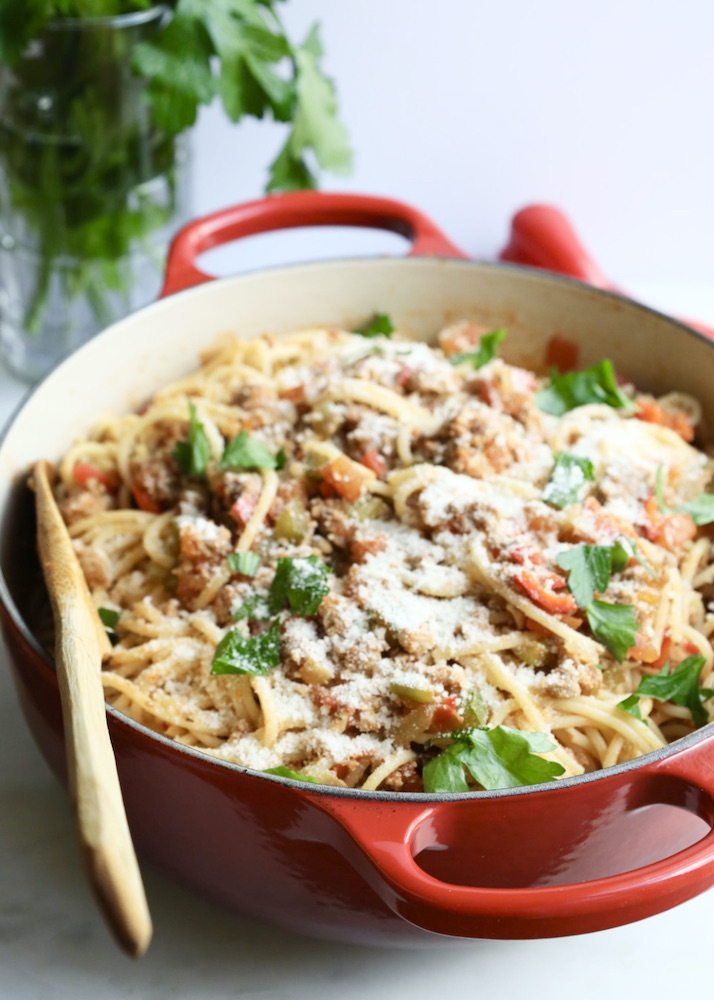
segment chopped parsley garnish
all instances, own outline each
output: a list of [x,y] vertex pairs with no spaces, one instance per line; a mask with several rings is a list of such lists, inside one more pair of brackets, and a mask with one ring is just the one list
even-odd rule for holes
[[634,404],[621,390],[618,384],[612,362],[605,359],[596,365],[582,371],[560,374],[554,368],[551,372],[550,385],[536,393],[535,399],[538,406],[542,411],[556,416],[560,416],[580,406],[595,403],[605,404],[614,408],[634,410]]
[[468,792],[470,788],[464,773],[464,768],[479,785],[486,789],[524,786],[548,781],[564,773],[564,769],[559,763],[546,760],[537,755],[556,748],[545,734],[527,732],[500,725],[490,729],[478,727],[449,734],[454,741],[423,767],[422,774],[425,792]]
[[226,445],[218,465],[223,469],[269,469],[274,470],[282,468],[285,463],[286,457],[282,449],[274,456],[265,443],[250,436],[246,430],[242,430]]
[[247,619],[255,621],[264,621],[286,608],[293,614],[305,617],[315,615],[324,597],[329,593],[328,568],[316,555],[303,558],[288,557],[279,559],[268,597],[253,593],[237,608],[232,611],[232,615],[235,620]]
[[258,635],[245,637],[236,627],[229,630],[217,646],[213,657],[211,674],[264,675],[277,666],[280,658],[280,621],[276,617],[268,630]]
[[611,546],[580,544],[560,553],[557,558],[557,565],[569,572],[568,587],[579,606],[584,608],[593,601],[595,593],[602,593],[607,589],[612,572],[620,572],[627,566],[631,553],[618,541]]
[[644,722],[639,704],[639,698],[637,694],[632,694],[625,699],[618,703],[617,707],[631,715],[639,720]]
[[479,369],[496,357],[499,345],[505,340],[507,334],[503,327],[481,336],[478,349],[472,352],[464,352],[452,356],[450,360],[453,365],[458,365],[468,363],[475,369]]
[[579,501],[582,488],[587,481],[595,481],[594,469],[591,461],[566,452],[560,452],[556,457],[555,463],[548,482],[545,487],[543,494],[543,501],[559,508],[563,508]]
[[288,605],[292,613],[304,617],[314,615],[330,588],[327,582],[328,568],[316,555],[303,558],[279,558],[268,600],[270,611],[274,615]]
[[395,329],[389,315],[385,313],[378,313],[369,322],[362,327],[356,329],[352,332],[367,338],[373,338],[383,336],[390,339]]
[[627,565],[634,552],[634,546],[630,547],[618,540],[611,546],[581,544],[559,554],[557,561],[559,566],[568,571],[568,588],[579,606],[585,610],[588,622],[593,634],[604,645],[620,664],[634,644],[638,627],[633,606],[614,604],[595,599],[595,594],[606,591],[613,572],[621,572]]
[[249,577],[254,576],[260,563],[260,558],[256,553],[250,552],[235,552],[228,555],[227,560],[230,567],[233,571]]
[[635,692],[617,705],[620,709],[641,718],[638,699],[642,696],[648,696],[660,701],[669,701],[689,709],[696,727],[700,727],[709,721],[709,715],[703,704],[714,695],[714,690],[700,687],[700,675],[706,661],[701,655],[694,654],[689,656],[670,672],[670,664],[666,663],[657,675],[642,677]]
[[117,610],[104,607],[98,607],[98,613],[99,617],[107,632],[108,638],[113,646],[120,640],[116,633],[116,627],[121,617],[121,612]]
[[172,455],[180,472],[184,475],[200,476],[204,474],[211,456],[210,446],[202,423],[198,420],[195,406],[190,399],[188,403],[189,413],[189,427],[186,441],[178,441],[172,453]]
[[98,614],[100,619],[107,629],[115,629],[121,617],[121,612],[116,610],[103,607],[98,608]]
[[297,772],[285,766],[281,765],[273,768],[266,769],[263,773],[276,775],[300,781],[314,783],[320,783],[316,777]]
[[261,621],[267,620],[270,616],[270,611],[267,600],[264,596],[257,594],[252,594],[237,608],[231,611],[232,617],[237,621],[245,618],[250,620]]
[[657,470],[655,477],[655,494],[658,507],[663,514],[683,513],[688,514],[694,521],[697,526],[702,526],[714,522],[714,494],[703,493],[689,501],[675,508],[669,508],[664,499],[662,477],[662,466],[660,465]]
[[633,605],[617,605],[598,600],[594,600],[585,607],[588,622],[594,635],[608,650],[619,664],[623,662],[628,652],[634,645],[638,628]]

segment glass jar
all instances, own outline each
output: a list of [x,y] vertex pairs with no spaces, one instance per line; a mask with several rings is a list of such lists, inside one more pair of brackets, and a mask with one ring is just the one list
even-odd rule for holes
[[0,66],[0,355],[11,372],[33,382],[99,330],[155,298],[161,287],[165,257],[172,236],[188,215],[188,136],[169,136],[154,126],[145,81],[131,71],[134,46],[150,38],[167,16],[166,8],[157,6],[144,11],[107,18],[54,19],[34,38],[14,67]]

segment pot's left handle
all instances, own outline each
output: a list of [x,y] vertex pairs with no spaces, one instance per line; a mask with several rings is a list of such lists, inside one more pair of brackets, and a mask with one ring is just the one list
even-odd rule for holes
[[190,222],[177,234],[170,249],[161,297],[212,280],[212,276],[201,270],[196,263],[198,256],[211,248],[249,236],[275,230],[312,226],[345,226],[380,229],[397,233],[412,241],[409,255],[430,255],[446,257],[465,257],[464,253],[451,242],[428,217],[408,204],[391,199],[366,195],[300,191],[276,195],[236,205]]

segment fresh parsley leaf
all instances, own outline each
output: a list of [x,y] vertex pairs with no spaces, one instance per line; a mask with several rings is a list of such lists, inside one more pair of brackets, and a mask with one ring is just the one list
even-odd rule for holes
[[453,365],[468,363],[475,369],[479,369],[492,360],[496,356],[499,346],[505,339],[507,334],[505,328],[499,328],[481,337],[477,351],[460,353],[452,356],[450,360]]
[[613,547],[609,546],[580,544],[559,554],[557,560],[558,565],[569,572],[568,587],[579,606],[584,608],[593,601],[595,592],[602,593],[607,589],[612,569]]
[[280,558],[278,562],[269,597],[269,606],[271,614],[276,614],[287,605],[293,614],[307,617],[315,614],[323,599],[329,592],[329,586],[327,582],[328,568],[316,555],[303,558]]
[[668,507],[664,498],[663,485],[663,467],[659,465],[655,475],[655,495],[659,510],[666,515],[676,513],[685,513],[692,517],[696,525],[701,526],[714,522],[714,495],[706,493],[701,494],[695,498],[675,508]]
[[477,783],[486,789],[517,787],[548,781],[565,772],[559,763],[545,760],[537,754],[553,750],[555,746],[545,734],[527,732],[500,725],[490,729],[478,727],[453,734],[453,742],[424,766],[422,773],[425,792],[453,791],[462,792],[470,790],[464,775],[464,767]]
[[623,662],[629,650],[634,644],[638,627],[633,606],[611,604],[598,600],[594,600],[585,607],[588,622],[595,637],[602,643],[619,663]]
[[291,59],[295,74],[291,108],[293,127],[285,144],[270,168],[267,191],[288,190],[316,186],[316,178],[306,163],[305,154],[311,153],[321,168],[337,174],[347,174],[351,168],[352,155],[346,130],[337,118],[337,102],[333,83],[319,68],[323,53],[317,26],[313,26],[302,46],[291,47]]
[[670,672],[670,663],[665,664],[659,674],[652,676],[645,676],[640,681],[633,697],[646,695],[661,701],[670,701],[675,704],[689,708],[694,722],[697,727],[704,725],[709,721],[709,716],[702,704],[714,695],[710,689],[700,687],[700,676],[705,663],[704,657],[696,654],[689,656]]
[[218,466],[223,469],[279,469],[285,464],[285,454],[282,449],[275,457],[264,442],[250,436],[246,430],[242,430],[226,445]]
[[639,698],[637,694],[632,694],[617,704],[617,707],[641,721],[645,721],[642,716],[641,710],[639,706]]
[[373,319],[363,326],[354,330],[353,332],[367,338],[374,338],[380,336],[390,338],[395,329],[393,324],[389,315],[385,313],[379,313],[374,316]]
[[121,616],[121,612],[117,610],[101,607],[97,609],[99,617],[106,629],[107,634],[111,644],[115,645],[119,642],[119,638],[116,632],[116,628]]
[[194,16],[189,12],[190,2],[179,0],[172,19],[153,39],[134,46],[133,68],[137,74],[147,80],[147,92],[156,124],[170,135],[176,135],[195,124],[200,105],[210,103],[216,94],[217,86],[211,62],[215,49],[204,20]]
[[593,600],[596,593],[603,593],[607,588],[612,574],[622,572],[627,566],[630,559],[634,558],[656,579],[656,574],[640,557],[632,540],[624,536],[610,546],[580,544],[559,554],[557,558],[558,565],[569,572],[568,587],[580,607],[586,608]]
[[275,10],[276,0],[175,0],[172,19],[149,40],[137,46],[133,65],[136,72],[148,81],[148,93],[155,123],[171,136],[194,125],[199,107],[219,96],[227,116],[236,123],[246,116],[261,119],[269,115],[276,121],[293,123],[284,146],[270,167],[267,191],[282,191],[317,187],[317,179],[307,162],[307,156],[315,160],[318,167],[336,173],[350,172],[352,156],[346,130],[338,119],[334,85],[321,69],[322,50],[316,25],[300,46],[290,41]]
[[630,551],[619,539],[610,547],[611,553],[611,571],[614,573],[622,572],[627,566],[635,550]]
[[254,576],[260,563],[260,558],[256,553],[250,552],[235,552],[228,555],[227,560],[230,567],[233,571],[249,577]]
[[282,765],[274,768],[265,769],[264,773],[276,775],[289,778],[300,781],[314,783],[320,783],[316,777],[297,772],[285,766]]
[[611,360],[605,359],[599,363],[583,371],[560,374],[553,368],[550,385],[536,393],[535,399],[538,406],[542,411],[557,416],[561,416],[573,409],[586,404],[599,403],[626,410],[634,411],[634,404],[619,388]]
[[229,630],[217,646],[213,657],[211,674],[219,674],[264,675],[277,666],[280,658],[280,621],[276,618],[267,631],[255,636],[246,637],[236,628]]
[[199,476],[205,474],[208,463],[211,457],[210,446],[202,423],[198,420],[195,406],[190,399],[188,403],[189,413],[189,427],[186,441],[181,441],[177,443],[172,454],[180,472],[184,475],[190,475]]
[[107,629],[115,629],[121,617],[121,612],[117,610],[104,607],[97,608],[100,619]]
[[624,535],[616,541],[612,547],[612,572],[622,572],[628,564],[631,557],[642,566],[653,579],[658,580],[657,574],[639,554],[635,542],[630,538]]
[[579,457],[567,452],[560,452],[556,457],[555,463],[548,482],[545,487],[542,500],[560,508],[579,501],[582,488],[587,481],[595,481],[595,477],[593,465],[589,459]]
[[231,611],[233,619],[237,621],[245,618],[250,620],[263,621],[267,620],[270,616],[270,611],[267,599],[261,595],[257,594],[252,594],[237,608]]
[[702,526],[714,522],[714,495],[704,493],[691,500],[686,502],[677,508],[677,512],[689,514],[692,518],[697,526]]
[[667,514],[672,513],[672,509],[665,502],[663,490],[663,465],[658,465],[655,475],[655,493],[658,509],[663,513]]

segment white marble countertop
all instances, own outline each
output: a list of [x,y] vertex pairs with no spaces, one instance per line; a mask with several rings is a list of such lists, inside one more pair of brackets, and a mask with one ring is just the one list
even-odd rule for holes
[[[154,941],[146,957],[136,964],[118,952],[96,910],[80,868],[67,798],[40,757],[22,719],[6,667],[4,648],[0,648],[0,999],[5,1000],[74,1000],[137,997],[152,1000],[167,997],[212,1000],[234,995],[261,1000],[318,1000],[322,998],[400,1000],[417,996],[455,996],[460,991],[492,997],[511,996],[556,999],[658,995],[675,986],[679,995],[711,996],[710,952],[714,912],[714,889],[664,914],[628,926],[578,937],[525,942],[477,941],[430,950],[381,950],[317,942],[249,922],[200,901],[145,866],[144,875],[155,927]],[[636,291],[644,301],[714,323],[714,288],[682,285],[664,288],[639,283]],[[0,422],[4,423],[25,390],[10,376],[0,371]]]

